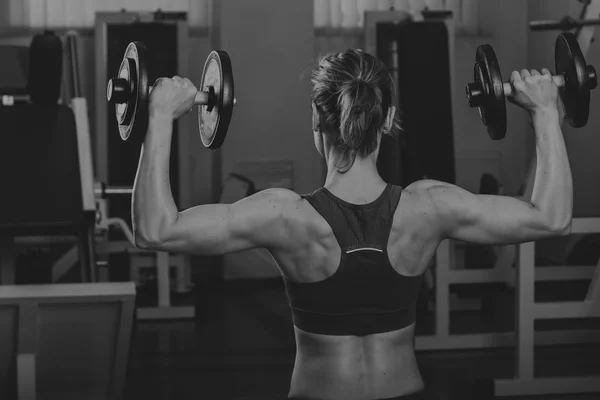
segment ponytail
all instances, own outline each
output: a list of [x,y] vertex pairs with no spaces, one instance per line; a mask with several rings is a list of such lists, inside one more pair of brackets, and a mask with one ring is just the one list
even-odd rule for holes
[[[337,166],[341,173],[347,172],[353,166],[356,156],[366,157],[376,150],[379,136],[386,123],[387,113],[392,104],[393,82],[387,69],[381,61],[359,49],[350,49],[343,53],[331,54],[320,58],[317,69],[313,71],[312,80],[313,87],[312,94],[313,101],[323,118],[334,145],[343,156],[340,160],[347,161],[343,167]],[[400,127],[396,120],[393,127]]]
[[369,141],[377,138],[377,133],[385,119],[381,105],[382,101],[382,95],[380,90],[375,86],[360,79],[357,79],[341,84],[340,93],[338,99],[338,105],[340,112],[340,132],[341,138],[347,149],[353,152],[358,152],[362,149],[371,148]]

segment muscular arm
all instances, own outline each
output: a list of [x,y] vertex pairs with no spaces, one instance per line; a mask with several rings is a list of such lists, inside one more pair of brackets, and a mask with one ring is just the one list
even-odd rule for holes
[[257,193],[234,204],[217,204],[201,205],[179,212],[173,199],[169,179],[169,160],[172,132],[172,119],[155,116],[150,119],[149,129],[142,149],[138,170],[135,182],[132,205],[133,229],[137,247],[146,249],[204,255],[220,255],[258,247],[277,248],[285,245],[284,241],[289,238],[286,229],[285,215],[287,207],[291,206],[299,197],[296,193],[283,189],[271,189]]
[[[528,164],[526,171],[524,182],[520,191],[518,198],[525,201],[530,201],[532,196],[535,179],[536,168],[537,164],[537,149],[533,154]],[[559,122],[561,126],[564,122],[565,118],[565,113],[563,104],[559,101]],[[534,128],[532,119],[530,123],[532,128]]]
[[421,193],[423,199],[429,206],[433,223],[439,230],[440,237],[482,244],[506,244],[532,241],[552,236],[569,234],[572,212],[572,179],[564,142],[560,128],[558,112],[554,110],[543,110],[532,116],[537,138],[536,148],[537,158],[534,183],[530,202],[505,196],[475,195],[454,185],[432,181],[422,181],[414,188]]

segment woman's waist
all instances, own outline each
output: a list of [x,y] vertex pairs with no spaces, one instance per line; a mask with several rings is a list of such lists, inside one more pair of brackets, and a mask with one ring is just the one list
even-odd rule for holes
[[355,338],[363,340],[362,344],[356,341],[340,339],[338,343],[326,345],[301,341],[297,347],[296,358],[292,380],[292,387],[298,388],[309,387],[311,392],[317,391],[340,394],[339,398],[356,394],[358,399],[363,398],[382,398],[398,396],[420,390],[423,386],[416,359],[412,339],[390,341],[379,338],[380,340],[367,340],[370,338]]
[[308,398],[319,398],[353,400],[366,400],[390,398],[406,395],[422,390],[424,386],[412,348],[395,348],[387,354],[359,354],[334,356],[330,354],[325,356],[307,355],[303,354],[302,350],[298,348],[290,389],[290,395]]

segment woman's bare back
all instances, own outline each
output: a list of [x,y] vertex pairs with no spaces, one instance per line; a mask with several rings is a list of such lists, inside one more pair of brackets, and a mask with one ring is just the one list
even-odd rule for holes
[[[297,350],[289,397],[341,398],[350,400],[388,398],[416,392],[423,388],[414,353],[414,323],[406,327],[390,332],[361,336],[337,336],[309,333],[295,327]],[[296,208],[297,214],[289,216],[289,225],[293,240],[297,245],[294,251],[286,253],[272,253],[286,279],[298,282],[314,282],[323,280],[334,274],[340,264],[341,250],[330,226],[307,200],[302,199]],[[415,193],[404,189],[395,213],[387,248],[391,264],[398,274],[413,276],[423,274],[439,243],[426,221],[427,215]],[[380,194],[375,191],[373,198]],[[351,203],[353,199],[343,199]]]

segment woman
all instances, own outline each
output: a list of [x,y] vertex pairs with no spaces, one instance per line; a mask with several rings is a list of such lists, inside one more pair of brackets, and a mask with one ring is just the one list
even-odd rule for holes
[[442,239],[451,239],[483,244],[505,244],[531,241],[570,233],[572,202],[571,174],[559,123],[558,92],[548,70],[512,72],[511,82],[516,91],[512,100],[531,114],[537,139],[537,166],[531,202],[503,196],[475,195],[451,184],[430,180],[417,181],[405,188],[386,184],[378,174],[376,162],[382,135],[391,133],[396,124],[392,82],[384,65],[374,57],[358,49],[322,57],[313,75],[313,130],[315,146],[327,162],[328,172],[324,187],[305,197],[285,189],[270,189],[254,194],[232,205],[220,204],[202,205],[178,212],[169,185],[169,157],[173,120],[190,111],[197,90],[187,78],[158,79],[150,97],[150,127],[144,143],[133,195],[133,221],[137,246],[147,249],[213,255],[263,247],[270,251],[281,270],[293,315],[297,350],[289,397],[311,399],[416,399],[423,395],[424,386],[414,354],[415,307],[422,276]]

